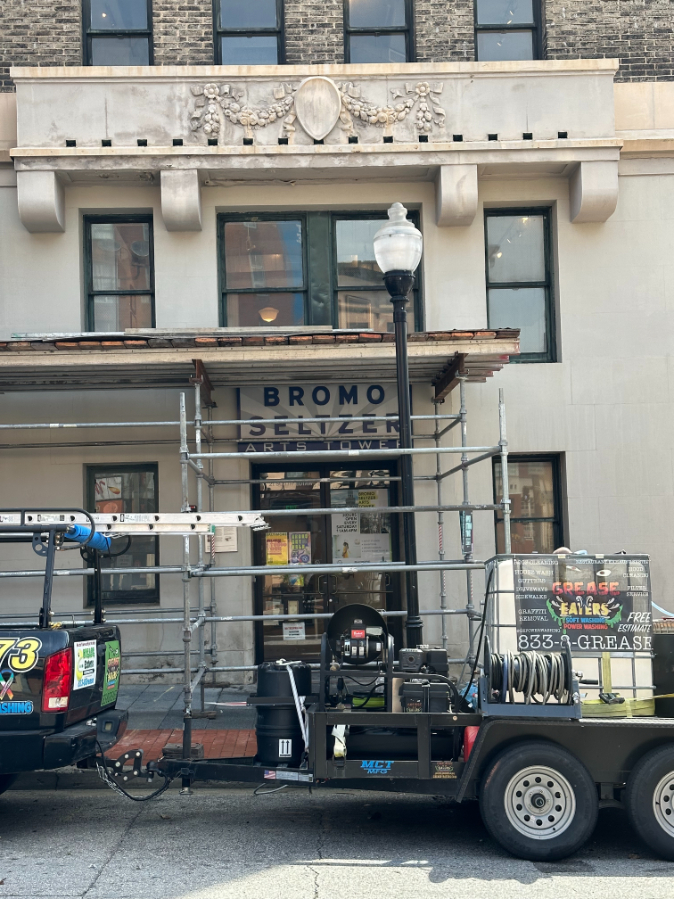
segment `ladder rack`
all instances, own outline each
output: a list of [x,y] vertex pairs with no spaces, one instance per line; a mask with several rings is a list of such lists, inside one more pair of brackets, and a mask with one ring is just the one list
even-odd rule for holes
[[[100,532],[105,534],[128,535],[151,533],[160,535],[171,534],[187,536],[194,534],[213,534],[216,527],[249,527],[254,530],[264,530],[270,527],[259,513],[185,512],[183,513],[122,513],[114,514],[92,513],[91,518]],[[38,512],[27,513],[0,513],[0,524],[14,526],[63,523],[90,526],[91,522],[88,516],[78,513]]]

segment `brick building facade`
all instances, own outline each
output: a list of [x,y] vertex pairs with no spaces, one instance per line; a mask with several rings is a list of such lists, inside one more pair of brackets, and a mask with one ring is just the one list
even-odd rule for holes
[[[543,0],[543,57],[550,59],[619,58],[621,62],[617,81],[674,80],[674,11],[671,0]],[[0,5],[0,91],[14,90],[8,71],[11,65],[61,66],[82,64],[82,0],[64,0],[47,6],[38,0],[4,0]],[[154,62],[158,65],[205,65],[213,63],[213,0],[152,0]],[[316,64],[344,62],[343,0],[285,0],[284,19],[285,57],[288,64]],[[474,0],[414,0],[414,41],[417,62],[468,61],[475,59]]]

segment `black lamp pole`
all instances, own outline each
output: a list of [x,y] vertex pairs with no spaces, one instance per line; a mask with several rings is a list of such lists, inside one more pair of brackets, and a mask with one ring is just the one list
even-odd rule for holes
[[[384,280],[394,308],[397,383],[400,448],[412,449],[409,371],[407,345],[407,305],[409,301],[409,293],[414,283],[414,274],[410,271],[390,271],[385,274]],[[423,623],[419,613],[419,603],[417,571],[406,571],[407,610],[406,629],[406,643],[408,647],[415,647],[423,643]],[[404,554],[406,565],[417,565],[417,549],[414,511],[402,512]],[[411,454],[403,454],[400,458],[402,506],[414,507],[413,459]]]

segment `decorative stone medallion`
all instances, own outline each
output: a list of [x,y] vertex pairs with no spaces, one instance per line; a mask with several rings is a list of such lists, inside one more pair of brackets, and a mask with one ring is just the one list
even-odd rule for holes
[[[389,88],[392,100],[383,104],[373,102],[364,95],[361,84],[350,82],[336,84],[325,76],[311,76],[297,85],[287,82],[269,86],[269,96],[255,102],[246,99],[250,86],[244,82],[198,85],[191,85],[191,92],[195,98],[189,126],[195,132],[200,130],[210,140],[222,145],[226,123],[243,127],[245,139],[252,140],[256,131],[272,125],[284,143],[292,142],[296,122],[307,135],[317,141],[321,141],[332,132],[339,120],[342,133],[341,142],[362,130],[381,129],[386,137],[393,137],[395,126],[410,118],[414,119],[415,141],[418,135],[429,134],[436,128],[443,129],[446,114],[439,101],[444,85],[440,82],[409,82]],[[340,135],[330,141],[340,142]]]
[[294,96],[294,106],[297,119],[306,133],[315,140],[322,140],[331,132],[340,117],[342,97],[335,83],[326,77],[314,76],[306,79],[300,84]]

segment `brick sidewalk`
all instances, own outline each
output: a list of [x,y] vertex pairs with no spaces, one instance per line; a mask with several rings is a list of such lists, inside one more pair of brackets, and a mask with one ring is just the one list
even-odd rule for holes
[[[253,757],[256,752],[255,730],[196,730],[192,731],[192,742],[203,744],[205,758]],[[182,743],[182,729],[167,730],[128,730],[122,739],[106,754],[111,758],[115,758],[129,750],[142,749],[144,753],[144,761],[155,760],[161,756],[164,746],[168,743]]]

